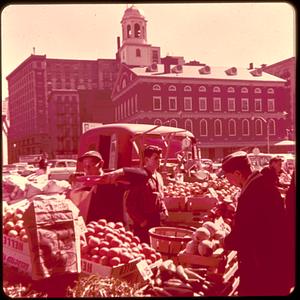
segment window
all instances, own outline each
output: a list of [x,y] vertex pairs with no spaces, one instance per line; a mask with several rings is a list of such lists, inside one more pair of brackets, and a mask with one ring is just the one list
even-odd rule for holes
[[176,87],[174,85],[170,85],[168,89],[168,91],[176,91]]
[[124,103],[122,104],[124,108],[123,107],[124,111],[124,117],[127,117],[126,102],[122,102]]
[[207,136],[208,132],[207,127],[207,121],[205,120],[201,120],[200,123],[200,136]]
[[235,98],[228,98],[228,111],[235,111]]
[[153,50],[152,53],[152,60],[154,63],[158,63],[158,51],[157,50]]
[[155,96],[153,98],[153,110],[161,110],[161,97]]
[[242,98],[241,101],[241,110],[244,111],[249,111],[249,99],[247,98]]
[[275,100],[273,99],[267,99],[267,103],[268,111],[270,112],[274,112],[275,110]]
[[170,126],[173,127],[177,127],[177,120],[173,119],[171,119],[170,122]]
[[255,88],[254,93],[259,94],[261,93],[261,89],[259,88]]
[[221,136],[222,134],[222,124],[220,120],[218,119],[214,121],[214,135],[217,136]]
[[207,109],[207,101],[206,97],[200,97],[199,100],[199,111],[206,111]]
[[213,89],[213,92],[217,92],[217,93],[221,92],[220,88],[217,86],[216,85]]
[[248,93],[248,88],[244,87],[241,89],[241,93]]
[[247,136],[249,136],[249,121],[247,119],[243,119],[245,120],[242,120],[242,135]]
[[235,91],[236,90],[232,87],[228,87],[227,92],[230,93],[234,93]]
[[169,110],[177,110],[177,97],[169,97]]
[[141,51],[138,47],[136,50],[136,57],[141,57]]
[[134,26],[134,36],[137,38],[141,36],[141,32],[140,25],[136,23]]
[[257,135],[261,135],[263,134],[262,129],[262,120],[258,119],[255,121],[255,134]]
[[185,129],[191,131],[192,133],[193,129],[192,120],[188,119],[185,121]]
[[254,105],[255,103],[255,109],[254,107],[255,111],[262,111],[262,100],[260,98],[256,98],[255,101]]
[[134,112],[134,100],[132,96],[131,101],[131,114],[135,113]]
[[154,125],[162,125],[162,121],[159,119],[155,119],[154,121]]
[[125,88],[126,86],[126,81],[125,77],[122,81],[122,88]]
[[135,112],[139,111],[138,110],[138,104],[137,93],[135,96]]
[[269,119],[268,121],[269,131],[269,135],[273,135],[274,136],[276,134],[275,129],[275,121],[273,119]]
[[204,86],[200,86],[198,90],[200,91],[198,92],[206,92],[206,87]]
[[155,90],[160,91],[161,89],[160,85],[156,84],[154,85],[153,86],[152,90]]
[[274,94],[274,89],[272,88],[268,88],[267,91],[268,94]]
[[189,92],[192,91],[191,87],[189,86],[185,86],[184,89],[185,92]]
[[130,114],[130,99],[128,99],[127,102],[127,113],[129,117]]
[[214,97],[213,100],[213,107],[214,111],[221,111],[221,98],[217,97],[219,98]]
[[189,111],[193,110],[192,109],[192,97],[184,97],[184,110]]
[[236,124],[235,120],[231,119],[230,119],[228,123],[228,128],[229,136],[235,136],[236,134]]

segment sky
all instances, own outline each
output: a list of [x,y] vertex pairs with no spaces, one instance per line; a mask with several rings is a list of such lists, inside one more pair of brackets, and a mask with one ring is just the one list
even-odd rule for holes
[[[161,57],[168,55],[183,56],[186,62],[194,59],[212,66],[247,67],[251,61],[257,68],[262,64],[272,64],[296,55],[296,16],[295,8],[287,2],[245,3],[186,3],[134,3],[147,20],[147,42],[153,46],[161,46]],[[48,58],[95,60],[99,58],[115,58],[117,46],[117,36],[121,36],[121,20],[127,5],[119,4],[60,4],[42,5],[38,4],[24,5],[9,5],[2,9],[1,16],[1,65],[2,101],[8,96],[7,83],[6,77],[20,64],[32,54],[44,55]]]

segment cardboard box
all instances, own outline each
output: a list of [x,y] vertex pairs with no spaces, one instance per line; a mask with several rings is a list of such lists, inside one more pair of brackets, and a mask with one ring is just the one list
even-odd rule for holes
[[90,261],[85,259],[81,259],[81,267],[82,273],[89,274],[97,274],[101,276],[102,277],[108,277],[123,278],[132,273],[138,272],[136,265],[142,259],[138,258],[137,258],[126,264],[122,264],[113,267],[101,265],[101,264]]

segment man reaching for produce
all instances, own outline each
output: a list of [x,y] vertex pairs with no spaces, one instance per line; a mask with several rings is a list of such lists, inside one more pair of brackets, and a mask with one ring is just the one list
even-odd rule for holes
[[239,151],[225,157],[222,163],[222,168],[225,175],[230,183],[241,188],[241,192],[238,198],[238,204],[233,227],[231,233],[226,237],[224,246],[226,249],[237,250],[238,257],[240,278],[239,291],[239,296],[275,296],[288,295],[289,291],[287,280],[289,271],[287,261],[288,254],[287,239],[287,224],[283,201],[277,188],[272,184],[258,171],[252,172],[251,165],[246,153],[247,152]]

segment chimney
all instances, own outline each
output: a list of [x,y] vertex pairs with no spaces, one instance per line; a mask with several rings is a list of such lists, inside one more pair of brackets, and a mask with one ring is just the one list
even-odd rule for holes
[[117,40],[117,48],[119,51],[120,47],[120,38],[118,35]]
[[168,56],[167,56],[163,59],[162,59],[164,66],[164,73],[170,73],[170,66],[172,63],[174,59],[172,57]]
[[249,63],[249,67],[248,70],[254,69],[253,68],[253,63],[251,63],[253,62]]

